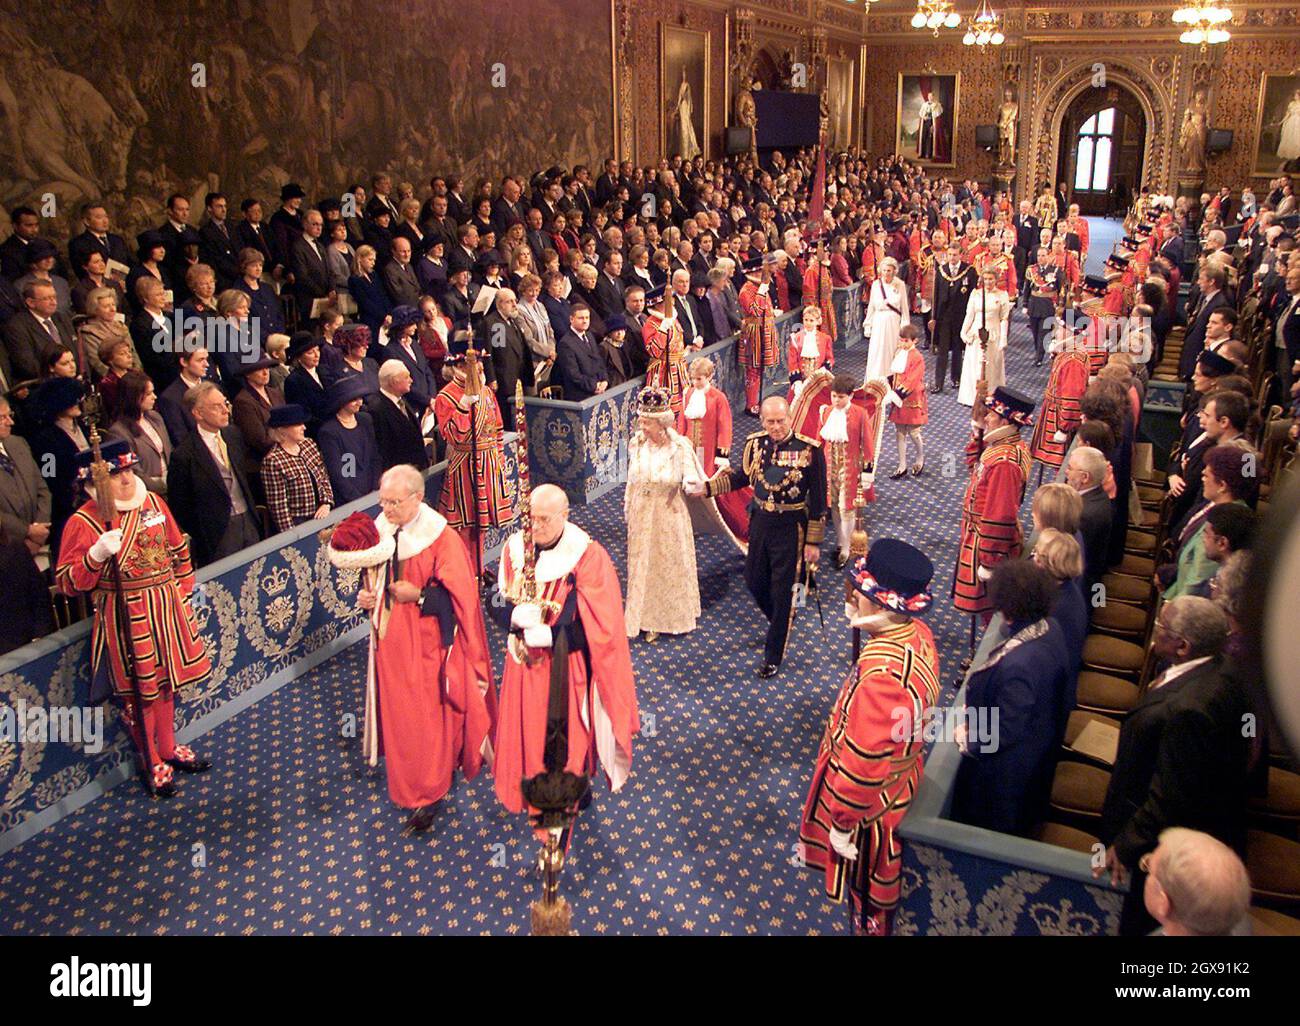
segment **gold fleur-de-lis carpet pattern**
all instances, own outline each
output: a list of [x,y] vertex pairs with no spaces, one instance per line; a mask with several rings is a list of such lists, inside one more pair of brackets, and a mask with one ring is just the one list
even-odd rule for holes
[[[404,835],[405,812],[389,804],[382,770],[366,768],[358,750],[366,647],[356,645],[241,712],[195,743],[216,765],[206,776],[183,778],[181,796],[169,802],[149,801],[134,782],[121,785],[0,858],[0,932],[7,934],[510,934],[526,932],[538,884],[532,868],[538,847],[523,817],[510,816],[496,803],[487,771],[473,781],[458,780],[427,835]],[[699,538],[698,551],[703,617],[692,635],[631,643],[642,721],[630,781],[617,796],[598,781],[593,803],[579,820],[562,885],[580,934],[843,934],[850,930],[848,908],[825,901],[820,874],[799,866],[797,826],[822,725],[849,665],[850,641],[842,613],[843,591],[827,545],[820,593],[824,627],[813,599],[797,616],[786,661],[776,679],[758,680],[764,622],[743,584],[741,556],[714,538]],[[898,933],[1101,933],[1115,916],[1109,895],[1007,866],[998,871],[953,852],[909,845]],[[936,603],[928,621],[936,633],[948,702],[968,637],[968,622],[949,603],[970,415],[951,390],[931,397],[924,477],[888,481],[897,453],[888,426],[869,523],[872,537],[897,536],[919,545],[934,559]],[[572,518],[609,549],[622,574],[626,551],[621,489],[575,510]],[[1033,368],[1027,323],[1018,313],[1007,361],[1012,385],[1038,397],[1047,368]],[[837,369],[862,373],[865,345],[837,356]],[[755,421],[738,416],[732,464]],[[494,650],[501,659],[503,637],[489,618]]]

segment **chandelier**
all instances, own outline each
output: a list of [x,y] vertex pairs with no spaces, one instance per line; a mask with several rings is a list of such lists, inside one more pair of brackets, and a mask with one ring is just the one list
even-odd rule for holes
[[1208,45],[1226,42],[1230,38],[1230,34],[1226,29],[1218,27],[1230,21],[1232,14],[1230,8],[1217,6],[1210,0],[1194,0],[1188,5],[1175,10],[1172,16],[1173,23],[1187,26],[1180,36],[1180,42],[1191,45],[1198,45],[1203,52]]
[[941,28],[957,28],[962,21],[949,0],[917,0],[917,9],[911,20],[912,27],[918,29],[931,29],[937,37]]
[[989,7],[988,0],[982,0],[980,8],[967,19],[966,32],[962,41],[964,45],[976,45],[982,49],[988,45],[1000,46],[1006,41],[1000,25],[1000,16]]

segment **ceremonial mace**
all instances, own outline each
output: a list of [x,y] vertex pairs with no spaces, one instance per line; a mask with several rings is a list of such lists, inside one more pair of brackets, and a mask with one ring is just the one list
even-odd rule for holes
[[[538,860],[542,873],[541,899],[531,904],[531,931],[534,936],[562,936],[570,934],[571,910],[566,900],[558,894],[560,878],[565,862],[565,835],[577,817],[576,806],[589,791],[589,777],[565,771],[568,749],[567,634],[562,630],[555,632],[548,697],[546,738],[543,756],[545,772],[522,780],[522,795],[537,812],[531,817],[533,825],[547,832]],[[542,598],[536,580],[536,561],[531,520],[531,491],[528,455],[526,414],[522,382],[517,382],[515,399],[518,493],[518,513],[522,526],[523,565],[507,598],[512,604],[533,603],[545,611],[559,612],[558,603]]]
[[[472,324],[467,328],[468,346],[466,357],[466,382],[463,391],[470,407],[469,432],[469,462],[471,489],[472,519],[470,524],[476,580],[483,587],[483,572],[480,531],[479,500],[479,478],[477,456],[477,425],[481,408],[482,379],[479,354],[474,346],[474,334]],[[522,408],[522,399],[519,404]]]

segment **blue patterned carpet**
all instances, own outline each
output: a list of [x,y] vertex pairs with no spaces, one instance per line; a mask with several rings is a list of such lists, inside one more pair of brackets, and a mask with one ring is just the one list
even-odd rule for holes
[[[185,779],[183,796],[169,803],[148,802],[133,783],[115,790],[0,858],[0,934],[524,934],[537,885],[531,871],[536,845],[524,818],[508,816],[496,803],[489,775],[457,783],[429,835],[414,839],[403,835],[404,812],[389,805],[382,775],[363,766],[355,737],[342,736],[350,714],[359,720],[365,651],[359,644],[238,715],[199,741],[217,768],[205,777]],[[563,887],[580,934],[823,934],[848,932],[847,909],[824,902],[820,876],[796,866],[797,825],[821,728],[850,660],[840,585],[827,564],[823,585],[824,631],[813,607],[799,614],[782,673],[768,682],[755,678],[764,625],[742,582],[740,556],[717,539],[698,542],[704,617],[693,636],[632,643],[642,721],[630,783],[619,796],[597,786],[596,799],[579,823]],[[949,391],[931,398],[925,477],[877,481],[877,501],[869,513],[872,537],[901,536],[924,548],[936,562],[936,606],[929,619],[939,645],[948,701],[969,625],[949,604],[970,411]],[[610,494],[591,507],[575,509],[573,519],[606,545],[622,571],[625,552],[621,494]],[[1007,363],[1012,385],[1041,396],[1047,368],[1033,369],[1027,323],[1017,314]],[[862,347],[839,355],[836,368],[861,372],[866,354]],[[883,470],[896,462],[891,428],[887,428]],[[739,417],[735,453],[755,421]]]

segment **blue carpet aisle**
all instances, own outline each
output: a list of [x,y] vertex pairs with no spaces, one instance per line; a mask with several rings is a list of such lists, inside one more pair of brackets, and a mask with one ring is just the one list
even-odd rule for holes
[[[0,932],[7,934],[352,934],[464,934],[528,932],[528,905],[538,889],[530,868],[537,846],[525,821],[500,809],[486,772],[473,782],[458,781],[428,836],[403,836],[404,813],[389,804],[382,772],[364,767],[352,726],[360,716],[365,647],[358,645],[237,715],[198,743],[217,766],[209,776],[185,779],[180,799],[149,803],[134,784],[123,785],[0,858]],[[821,728],[849,662],[849,638],[842,615],[842,586],[828,558],[823,575],[824,632],[813,604],[799,614],[782,673],[771,681],[758,681],[763,623],[742,582],[740,556],[714,538],[698,541],[704,617],[694,635],[632,645],[643,726],[628,787],[612,796],[601,781],[579,827],[563,884],[580,934],[820,934],[848,932],[847,910],[824,901],[820,875],[797,867],[797,825]],[[929,617],[941,654],[946,703],[968,636],[968,620],[949,605],[970,413],[950,390],[931,398],[924,477],[887,481],[896,459],[892,428],[887,428],[876,502],[868,514],[872,537],[901,536],[924,548],[936,562],[936,605]],[[607,546],[622,574],[626,551],[621,492],[574,511],[573,519]],[[1017,314],[1007,361],[1011,384],[1040,397],[1048,368],[1034,368],[1026,321]],[[862,373],[866,347],[839,354],[837,369]],[[737,422],[733,461],[755,421],[742,415]],[[494,652],[504,652],[494,627]]]

